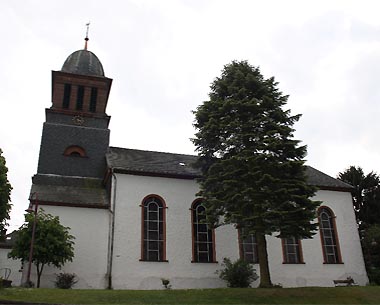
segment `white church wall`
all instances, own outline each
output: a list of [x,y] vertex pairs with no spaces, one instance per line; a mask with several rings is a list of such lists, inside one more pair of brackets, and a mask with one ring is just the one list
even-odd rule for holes
[[[43,272],[41,280],[41,287],[54,287],[54,283],[57,274],[61,272],[70,273],[76,273],[78,281],[74,288],[106,288],[107,257],[109,213],[107,209],[98,209],[58,206],[45,206],[40,206],[45,212],[59,217],[61,224],[70,228],[70,234],[75,236],[74,255],[73,262],[67,262],[60,270],[50,266],[46,266]],[[37,278],[35,270],[35,265],[32,268],[31,280],[36,284]]]
[[[11,250],[12,249],[4,248],[0,248],[0,269],[7,268],[9,268],[11,273],[10,274],[8,280],[12,280],[12,286],[20,286],[21,282],[22,273],[21,270],[21,260],[14,260],[10,258],[8,258],[8,254]],[[0,277],[5,277],[5,270],[1,270]]]
[[319,286],[334,286],[333,280],[341,279],[345,279],[350,275],[358,285],[366,285],[368,281],[363,257],[350,193],[346,192],[329,191],[319,190],[314,199],[322,201],[321,206],[327,206],[334,212],[335,216],[336,226],[342,260],[342,264],[324,264],[320,233],[319,232],[311,239],[301,240],[304,264],[283,264],[283,258],[281,240],[272,236],[267,236],[268,248],[268,253],[271,275],[273,284],[280,284],[286,287]]
[[[187,180],[125,175],[117,175],[116,216],[113,274],[114,288],[119,289],[125,288],[132,289],[162,289],[161,278],[168,278],[171,282],[173,288],[190,288],[219,287],[224,286],[215,273],[219,266],[214,263],[191,263],[192,258],[191,205],[196,198],[195,194],[198,190],[197,184],[191,180]],[[166,257],[169,262],[152,262],[140,261],[141,257],[141,204],[144,197],[151,194],[160,195],[165,201],[167,207],[166,212]],[[217,243],[223,244],[228,241],[218,234]],[[217,255],[217,261],[221,258]]]
[[[214,272],[219,269],[224,257],[229,257],[234,260],[238,258],[239,254],[237,230],[231,226],[226,226],[219,228],[215,231],[216,255],[217,263],[192,263],[191,203],[195,200],[198,187],[194,181],[177,179],[127,175],[117,174],[117,180],[115,234],[113,269],[113,285],[115,289],[162,289],[161,278],[168,278],[173,288],[191,288],[224,287],[225,283],[221,281]],[[344,279],[348,276],[352,276],[357,283],[364,286],[368,281],[365,270],[350,194],[346,192],[326,191],[318,191],[316,198],[332,209],[336,216],[336,222],[343,264],[324,264],[320,237],[318,232],[312,240],[302,240],[304,264],[283,264],[283,258],[281,240],[272,236],[268,236],[268,251],[271,274],[273,283],[278,283],[286,287],[313,286],[333,286],[333,279]],[[151,194],[159,195],[164,199],[167,207],[166,212],[166,254],[167,262],[153,262],[141,261],[141,205],[143,198]],[[259,266],[254,266],[259,273]],[[258,285],[258,280],[253,285]]]

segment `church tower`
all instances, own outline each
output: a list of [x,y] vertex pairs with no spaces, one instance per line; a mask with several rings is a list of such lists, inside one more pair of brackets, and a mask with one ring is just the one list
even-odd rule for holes
[[56,205],[69,205],[102,206],[106,205],[105,192],[102,182],[106,171],[106,162],[105,155],[108,149],[110,132],[108,128],[110,117],[106,113],[106,108],[111,87],[112,79],[105,77],[103,67],[96,55],[87,49],[88,38],[86,37],[85,48],[72,53],[65,61],[60,71],[52,71],[52,106],[46,109],[46,120],[43,127],[37,173],[33,178],[31,201],[38,197],[39,204]]

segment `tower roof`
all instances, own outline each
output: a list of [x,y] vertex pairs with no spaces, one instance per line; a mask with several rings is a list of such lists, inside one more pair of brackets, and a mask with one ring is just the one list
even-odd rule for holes
[[83,75],[95,76],[100,77],[105,77],[103,67],[100,61],[96,55],[90,51],[84,49],[73,52],[71,55],[70,54],[64,63],[62,67],[61,71],[64,72]]

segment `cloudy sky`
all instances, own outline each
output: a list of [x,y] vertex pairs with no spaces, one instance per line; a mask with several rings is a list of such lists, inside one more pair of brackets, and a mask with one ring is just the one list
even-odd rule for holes
[[23,213],[27,207],[32,175],[36,174],[42,127],[45,118],[44,109],[51,107],[51,70],[60,70],[65,59],[74,51],[83,48],[86,22],[91,21],[89,47],[101,60],[107,77],[112,78],[113,82],[107,112],[111,117],[111,146],[193,154],[195,149],[189,139],[194,135],[192,111],[208,97],[209,85],[220,73],[224,65],[234,60],[248,60],[253,66],[259,66],[265,77],[275,76],[283,93],[290,95],[288,106],[294,114],[304,114],[296,126],[295,136],[308,146],[307,164],[333,176],[351,165],[361,165],[367,173],[370,169],[380,173],[379,155],[380,99],[380,1],[322,1],[188,0],[130,0],[86,1],[72,0],[58,1],[38,0],[11,1],[1,0],[0,5],[0,85],[0,145],[9,167],[8,178],[13,186],[12,199],[13,206],[10,232],[23,223]]

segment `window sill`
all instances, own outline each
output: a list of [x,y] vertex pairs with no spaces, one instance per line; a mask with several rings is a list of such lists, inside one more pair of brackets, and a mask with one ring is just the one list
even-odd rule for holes
[[306,263],[304,262],[293,263],[289,262],[284,262],[281,264],[288,265],[303,265]]
[[219,261],[206,262],[196,261],[192,260],[191,263],[195,263],[206,264],[217,264],[218,262]]
[[322,264],[327,265],[343,265],[344,263],[345,262],[341,262],[331,263],[325,262]]
[[170,261],[166,260],[161,260],[157,261],[149,260],[139,259],[140,262],[145,262],[160,263],[167,263]]

